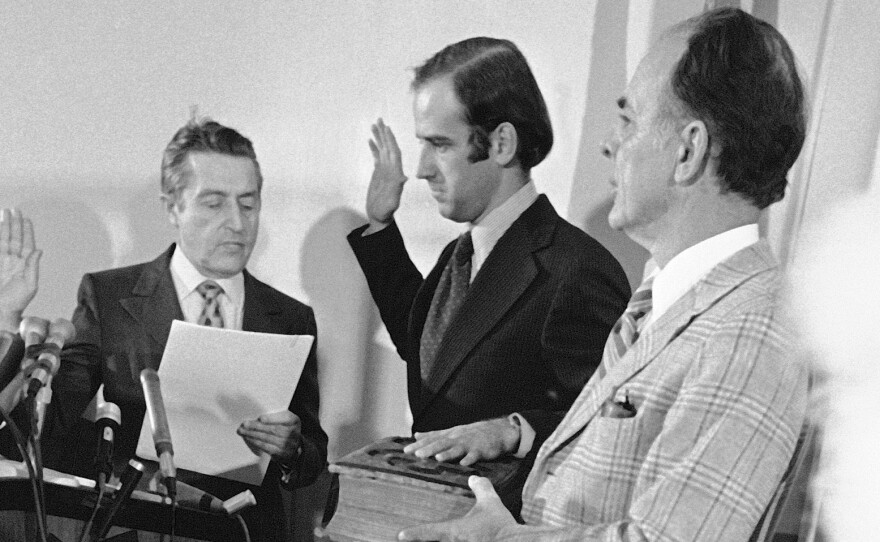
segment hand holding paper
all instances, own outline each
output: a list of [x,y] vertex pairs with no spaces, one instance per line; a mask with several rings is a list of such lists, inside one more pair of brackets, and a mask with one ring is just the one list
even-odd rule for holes
[[[215,328],[174,321],[158,372],[162,379],[164,401],[171,433],[174,439],[175,463],[178,468],[257,485],[261,484],[271,455],[294,457],[301,438],[299,417],[287,410],[312,344],[314,337],[247,332]],[[145,425],[141,432],[137,453],[143,459],[155,459],[155,452],[149,428]]]
[[243,422],[237,430],[238,435],[242,436],[249,448],[256,454],[266,453],[279,461],[288,461],[295,458],[302,439],[301,434],[301,422],[298,416],[290,411],[286,410],[262,415],[256,419]]

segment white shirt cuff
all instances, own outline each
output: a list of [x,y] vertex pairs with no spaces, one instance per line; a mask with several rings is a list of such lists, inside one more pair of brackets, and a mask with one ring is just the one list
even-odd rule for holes
[[518,458],[524,458],[530,451],[535,440],[536,432],[533,427],[529,424],[527,420],[518,413],[513,413],[507,418],[510,423],[518,427],[520,432],[519,446],[514,456]]

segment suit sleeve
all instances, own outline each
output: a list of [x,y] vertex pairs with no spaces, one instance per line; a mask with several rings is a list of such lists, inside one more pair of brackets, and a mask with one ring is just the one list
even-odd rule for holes
[[406,353],[409,335],[409,315],[417,293],[423,282],[423,277],[410,259],[405,247],[402,236],[395,222],[380,231],[365,237],[361,234],[368,226],[363,226],[351,232],[347,237],[349,243],[365,276],[373,299],[378,307],[382,319],[401,357],[406,360],[417,359],[419,353]]
[[293,468],[293,475],[283,486],[289,489],[309,485],[315,481],[326,465],[328,437],[320,425],[319,418],[319,395],[316,352],[317,342],[317,328],[313,311],[309,307],[307,329],[306,334],[316,336],[301,375],[288,410],[298,415],[302,425],[302,451]]
[[[652,444],[647,456],[660,472],[634,472],[642,481],[635,486],[627,519],[613,523],[576,526],[565,528],[516,526],[505,530],[503,540],[581,541],[716,540],[748,540],[790,462],[801,428],[806,407],[808,372],[804,365],[791,359],[784,333],[765,312],[743,312],[706,337],[704,350],[684,379],[680,390],[669,390],[669,396],[673,401],[662,430]],[[601,505],[602,495],[574,497],[595,500]],[[617,449],[617,445],[609,443],[609,449]]]
[[544,321],[541,339],[542,361],[554,382],[557,401],[563,408],[557,411],[532,410],[521,412],[536,433],[531,455],[535,455],[541,444],[554,430],[601,362],[606,341],[613,326],[624,310],[630,296],[630,290],[626,275],[616,260],[603,247],[596,247],[590,258],[581,260],[580,265],[568,265],[566,276],[555,290],[547,317]]
[[82,279],[78,293],[78,303],[72,318],[76,331],[75,339],[66,345],[62,353],[62,361],[58,372],[53,381],[53,393],[46,422],[44,452],[47,464],[51,465],[63,460],[71,441],[69,435],[77,423],[82,413],[91,401],[101,384],[101,326],[96,292],[93,278],[87,274]]

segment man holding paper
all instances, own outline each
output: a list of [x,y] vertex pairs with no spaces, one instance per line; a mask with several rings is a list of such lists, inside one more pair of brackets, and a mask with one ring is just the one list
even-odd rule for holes
[[[158,369],[174,319],[213,327],[287,335],[317,335],[313,309],[254,278],[245,268],[257,238],[261,200],[262,175],[251,142],[234,130],[207,119],[191,121],[177,132],[163,153],[161,178],[162,198],[168,218],[178,231],[177,242],[152,262],[85,275],[80,286],[75,314],[76,341],[64,349],[61,369],[55,379],[51,437],[47,460],[63,461],[79,417],[102,383],[106,400],[116,403],[122,410],[122,428],[116,443],[115,459],[118,464],[134,455],[145,412],[145,404],[138,374],[145,368]],[[327,438],[318,421],[319,401],[315,347],[313,343],[288,409],[243,421],[236,431],[253,452],[270,454],[271,461],[260,488],[251,488],[257,499],[257,507],[244,514],[255,540],[282,540],[285,526],[280,489],[310,485],[326,465]],[[180,479],[225,500],[246,488],[224,479],[178,472]],[[251,359],[240,359],[241,364],[258,364],[261,352],[255,350]],[[212,359],[200,359],[199,363],[212,363]]]

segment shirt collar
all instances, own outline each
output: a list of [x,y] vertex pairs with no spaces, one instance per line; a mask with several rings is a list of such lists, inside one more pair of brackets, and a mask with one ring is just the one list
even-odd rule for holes
[[714,236],[688,248],[671,259],[664,268],[653,271],[655,276],[652,288],[652,305],[651,322],[655,321],[670,307],[714,267],[737,252],[759,240],[758,224],[750,224],[735,228]]
[[472,264],[475,273],[491,252],[497,242],[526,209],[530,207],[539,197],[533,181],[529,180],[526,184],[499,206],[490,212],[477,223],[472,225],[471,230],[474,253]]
[[243,273],[240,272],[232,277],[223,279],[209,279],[200,273],[178,245],[175,249],[170,262],[170,267],[178,297],[181,300],[192,294],[199,285],[206,280],[212,280],[218,284],[232,303],[237,306],[241,305],[244,295],[244,282]]

